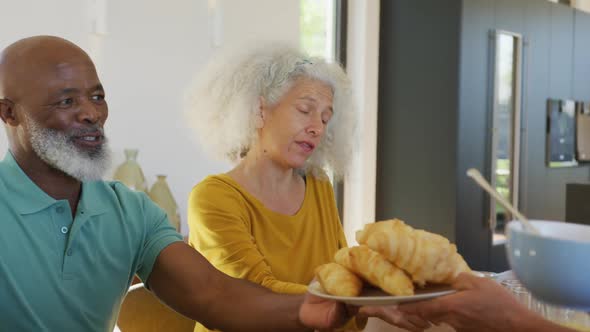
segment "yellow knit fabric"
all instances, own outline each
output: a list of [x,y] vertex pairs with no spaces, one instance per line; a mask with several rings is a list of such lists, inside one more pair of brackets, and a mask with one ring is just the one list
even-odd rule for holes
[[[190,195],[188,221],[190,230],[189,243],[208,259],[217,268],[230,276],[246,279],[259,284],[279,293],[301,294],[307,292],[307,286],[313,278],[315,268],[319,265],[332,261],[336,251],[347,245],[340,222],[332,188],[330,182],[317,179],[311,175],[307,175],[304,201],[299,211],[291,216],[278,213],[268,209],[262,203],[243,188],[228,175],[221,174],[208,177],[194,187]],[[208,331],[205,327],[197,323],[195,332]]]

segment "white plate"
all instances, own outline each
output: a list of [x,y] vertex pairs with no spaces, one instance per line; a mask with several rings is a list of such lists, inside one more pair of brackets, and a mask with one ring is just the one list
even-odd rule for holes
[[407,296],[393,296],[388,294],[377,288],[364,288],[361,294],[356,297],[350,297],[336,296],[325,293],[319,282],[314,279],[310,284],[307,290],[312,294],[323,298],[360,306],[369,305],[388,305],[425,300],[445,295],[456,292],[450,285],[428,285],[424,288],[415,287],[415,295]]

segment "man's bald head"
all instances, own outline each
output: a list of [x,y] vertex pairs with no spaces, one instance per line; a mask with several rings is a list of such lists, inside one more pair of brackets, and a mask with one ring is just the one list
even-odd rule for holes
[[4,123],[11,151],[23,169],[49,166],[74,178],[82,180],[99,178],[108,167],[110,159],[103,126],[108,116],[108,109],[103,88],[90,57],[79,47],[65,39],[49,36],[36,36],[17,41],[4,49],[0,55],[0,117]]
[[58,69],[60,64],[70,62],[85,62],[90,63],[94,67],[90,58],[80,47],[65,39],[53,36],[35,36],[18,40],[4,49],[0,55],[0,98],[6,98],[15,102],[21,98],[29,88],[44,88],[36,86],[36,78],[40,74],[50,74]]

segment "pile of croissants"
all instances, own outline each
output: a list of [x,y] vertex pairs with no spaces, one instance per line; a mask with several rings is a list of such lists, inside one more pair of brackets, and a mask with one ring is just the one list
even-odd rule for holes
[[414,283],[419,287],[423,287],[428,283],[447,284],[451,283],[459,273],[472,271],[457,250],[455,245],[450,243],[445,237],[422,230],[415,229],[398,219],[394,219],[365,225],[363,230],[356,232],[356,239],[360,246],[339,249],[335,255],[333,263],[329,263],[319,266],[316,270],[316,278],[325,292],[332,295],[354,297],[361,293],[363,286],[363,280],[375,286],[392,295],[401,296],[414,295]]

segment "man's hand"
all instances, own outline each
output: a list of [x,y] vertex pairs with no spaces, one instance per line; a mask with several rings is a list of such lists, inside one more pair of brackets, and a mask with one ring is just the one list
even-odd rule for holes
[[300,310],[300,320],[304,326],[318,330],[331,330],[342,326],[356,314],[358,318],[362,319],[370,317],[374,317],[379,318],[395,326],[406,329],[413,332],[419,332],[431,326],[430,323],[415,315],[407,315],[399,311],[396,306],[370,306],[359,308],[352,306],[347,306],[341,303],[326,300],[307,293]]
[[348,307],[341,303],[327,300],[307,293],[301,306],[299,312],[299,318],[302,324],[310,328],[317,330],[330,330],[344,325],[356,312],[356,308],[352,307]]

